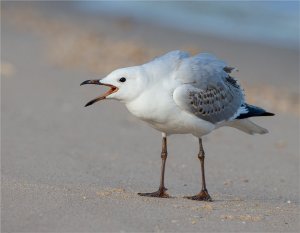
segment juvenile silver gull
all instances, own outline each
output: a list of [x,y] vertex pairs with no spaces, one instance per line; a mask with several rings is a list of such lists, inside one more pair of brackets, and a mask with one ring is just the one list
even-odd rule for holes
[[200,161],[202,185],[201,191],[196,195],[186,197],[193,200],[211,201],[212,200],[207,190],[205,181],[204,162],[205,156],[201,138],[216,129],[223,126],[228,126],[236,128],[248,134],[266,134],[268,131],[249,120],[250,117],[265,116],[271,116],[275,114],[268,112],[263,109],[246,103],[243,90],[237,80],[229,74],[236,69],[229,66],[224,62],[212,55],[207,53],[201,53],[195,56],[191,56],[187,53],[182,51],[172,51],[145,64],[137,66],[117,69],[101,80],[89,80],[85,81],[80,85],[89,84],[104,85],[110,88],[107,92],[91,101],[86,104],[88,106],[100,100],[107,99],[114,99],[123,102],[131,113],[162,133],[162,149],[161,156],[162,162],[160,184],[158,191],[150,193],[138,193],[142,196],[158,197],[169,198],[164,183],[165,164],[167,157],[167,136],[174,134],[191,134],[199,139],[199,150],[198,157]]

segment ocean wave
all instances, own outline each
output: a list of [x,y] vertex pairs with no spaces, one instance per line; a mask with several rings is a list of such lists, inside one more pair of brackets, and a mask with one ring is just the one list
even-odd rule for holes
[[215,35],[232,39],[237,39],[247,41],[264,43],[282,47],[298,48],[299,44],[299,2],[295,1],[275,2],[268,1],[262,2],[256,1],[210,2],[160,2],[134,1],[130,2],[98,1],[90,1],[84,2],[80,1],[74,3],[78,10],[91,14],[108,14],[115,17],[130,17],[139,21],[145,21],[164,26],[190,32],[197,33]]

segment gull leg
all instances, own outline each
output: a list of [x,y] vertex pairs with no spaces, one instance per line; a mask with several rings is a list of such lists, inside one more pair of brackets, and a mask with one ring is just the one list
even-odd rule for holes
[[200,137],[199,139],[199,150],[198,157],[200,161],[201,167],[202,183],[202,187],[200,193],[197,193],[199,194],[192,196],[191,196],[184,197],[192,200],[205,201],[212,201],[212,199],[209,194],[206,188],[205,176],[204,163],[205,154],[202,143],[202,139]]
[[162,145],[161,159],[162,159],[161,171],[160,184],[158,191],[150,193],[138,193],[138,195],[143,196],[154,197],[167,198],[171,197],[166,193],[167,188],[165,188],[164,183],[165,165],[167,157],[167,138],[165,134],[163,134]]

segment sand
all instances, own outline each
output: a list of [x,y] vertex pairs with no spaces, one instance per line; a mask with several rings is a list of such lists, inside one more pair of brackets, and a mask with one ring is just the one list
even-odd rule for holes
[[[270,47],[258,44],[237,42],[200,35],[186,34],[176,31],[145,24],[140,24],[127,19],[122,21],[102,16],[87,17],[61,7],[57,9],[30,6],[29,8],[6,5],[1,12],[1,155],[1,232],[277,232],[296,232],[300,230],[299,217],[299,51]],[[85,103],[99,94],[99,87],[79,87],[82,81],[96,77],[101,77],[114,68],[142,63],[157,55],[173,49],[184,49],[194,53],[202,50],[213,52],[239,68],[238,78],[245,86],[247,100],[275,112],[276,117],[253,120],[270,130],[268,135],[251,136],[229,128],[220,129],[205,137],[207,185],[214,202],[209,203],[186,200],[182,196],[196,194],[200,187],[200,167],[197,157],[197,140],[190,135],[176,135],[169,138],[169,154],[166,170],[166,186],[173,199],[157,199],[137,196],[138,192],[156,191],[159,181],[161,135],[129,114],[123,104],[109,100],[84,109]]]

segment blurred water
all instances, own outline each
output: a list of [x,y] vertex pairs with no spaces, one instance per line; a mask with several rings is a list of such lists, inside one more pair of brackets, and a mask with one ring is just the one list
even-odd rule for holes
[[74,3],[81,10],[90,14],[106,14],[117,17],[130,17],[136,20],[148,22],[195,33],[204,33],[234,39],[260,42],[282,47],[299,48],[299,1],[223,1],[207,2],[203,1],[181,2],[165,2],[143,1],[123,1],[119,2],[111,1],[79,1]]

